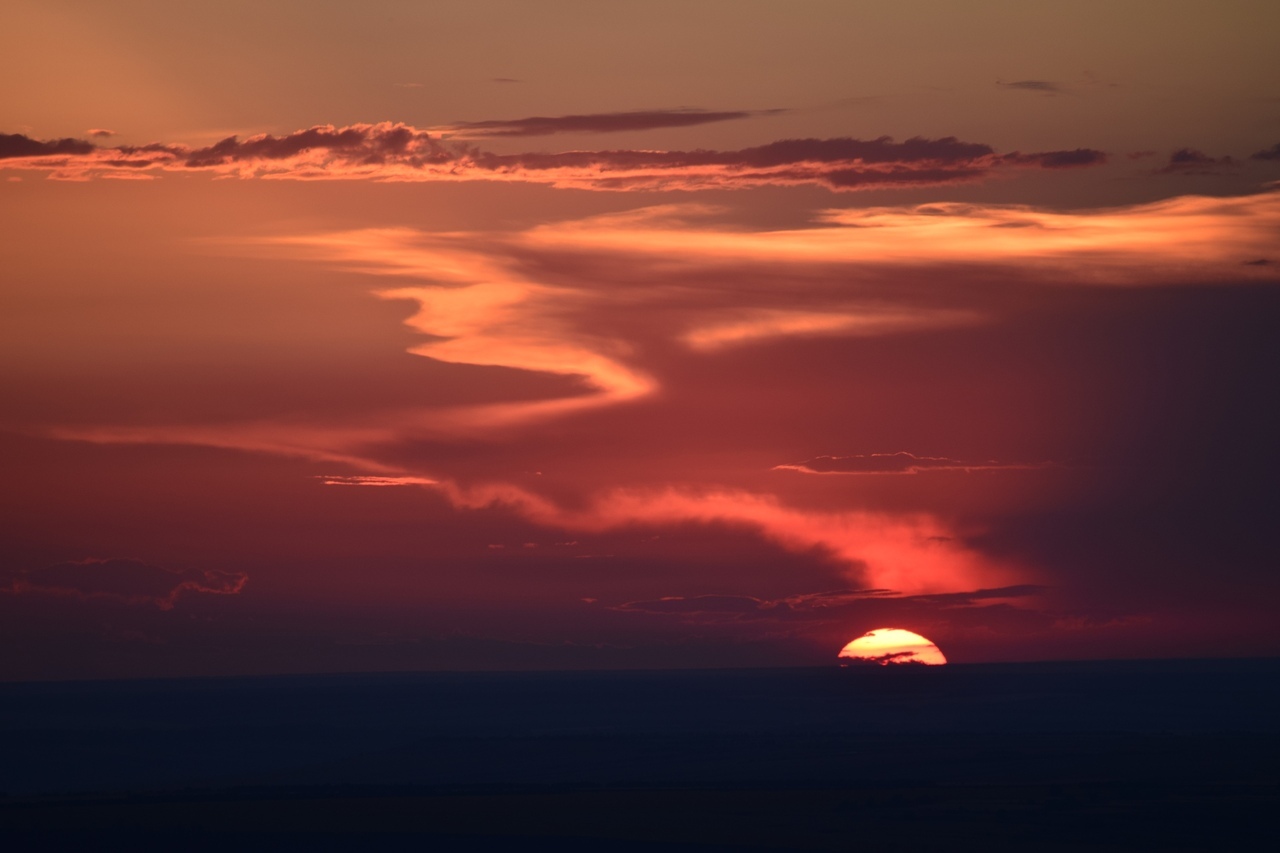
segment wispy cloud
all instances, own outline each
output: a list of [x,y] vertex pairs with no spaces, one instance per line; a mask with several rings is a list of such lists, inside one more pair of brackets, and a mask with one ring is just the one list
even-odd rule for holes
[[967,548],[949,525],[927,513],[886,513],[855,511],[821,511],[786,506],[772,495],[725,489],[612,490],[600,495],[584,508],[568,508],[513,484],[497,483],[467,487],[444,481],[435,487],[460,509],[506,508],[541,526],[575,532],[598,532],[639,527],[697,524],[734,526],[749,529],[766,539],[799,553],[823,552],[844,568],[850,579],[871,587],[910,593],[943,593],[1016,584],[1028,580],[1024,568],[989,558]]
[[439,130],[452,137],[478,138],[493,137],[527,137],[569,133],[595,134],[686,127],[784,113],[785,109],[727,111],[716,111],[689,108],[670,110],[656,110],[553,116],[539,116],[516,119],[461,122]]
[[[534,396],[464,405],[421,406],[390,412],[353,412],[323,423],[278,418],[234,423],[64,426],[49,430],[56,437],[102,442],[183,443],[264,452],[354,466],[361,475],[434,477],[437,472],[404,471],[379,460],[376,448],[411,436],[472,434],[506,429],[656,397],[676,365],[732,350],[800,338],[912,334],[996,321],[1000,309],[969,289],[957,294],[954,281],[1000,277],[1034,286],[1144,286],[1276,280],[1275,265],[1249,263],[1273,254],[1275,233],[1280,227],[1280,192],[1232,198],[1186,197],[1117,209],[1064,213],[1020,206],[933,205],[824,211],[816,227],[765,231],[724,224],[710,207],[670,206],[545,225],[519,232],[426,233],[406,228],[328,232],[259,241],[249,251],[319,261],[379,278],[378,297],[411,302],[417,309],[405,322],[422,337],[410,351],[445,364],[494,366],[549,375],[561,381]],[[914,471],[1022,467],[1042,460],[959,460],[893,452],[825,457],[788,463],[802,473]],[[922,285],[902,288],[902,272]]]
[[439,482],[429,478],[414,476],[385,476],[363,475],[321,475],[317,477],[326,485],[342,486],[383,487],[424,486],[435,485]]

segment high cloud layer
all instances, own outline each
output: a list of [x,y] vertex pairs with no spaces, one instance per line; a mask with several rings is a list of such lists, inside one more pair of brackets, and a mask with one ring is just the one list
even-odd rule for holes
[[491,120],[459,123],[439,130],[453,138],[514,137],[542,136],[564,133],[584,133],[595,134],[686,127],[781,113],[786,110],[742,111],[711,111],[699,109],[676,109],[556,116],[539,116],[508,120]]
[[[835,191],[958,183],[984,178],[999,170],[1015,168],[1070,168],[1102,164],[1106,154],[1092,149],[1000,154],[988,145],[965,142],[952,137],[933,139],[792,139],[736,150],[617,150],[496,153],[408,125],[386,122],[338,127],[324,124],[285,135],[230,136],[203,149],[177,144],[103,147],[81,139],[41,141],[17,134],[0,137],[0,167],[48,170],[55,179],[81,180],[96,177],[138,177],[165,171],[203,171],[242,178],[383,180],[388,181],[516,181],[595,190],[724,189],[774,185],[819,185]],[[627,124],[661,126],[663,121],[687,124],[738,117],[732,113],[678,112],[537,118],[472,125],[472,134],[518,136],[552,133],[576,125],[600,132]]]

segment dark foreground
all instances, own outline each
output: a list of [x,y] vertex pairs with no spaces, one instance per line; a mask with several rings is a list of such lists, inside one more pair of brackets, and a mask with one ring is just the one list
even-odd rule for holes
[[1280,849],[1280,660],[957,666],[937,668],[506,674],[417,674],[0,685],[0,834],[33,847],[55,842],[207,849],[260,845],[278,849],[590,850],[857,849],[894,850],[1161,850]]

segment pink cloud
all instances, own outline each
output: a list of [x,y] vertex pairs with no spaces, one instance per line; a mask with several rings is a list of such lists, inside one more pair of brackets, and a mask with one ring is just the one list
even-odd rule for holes
[[547,498],[512,484],[496,483],[466,487],[445,480],[435,487],[458,508],[471,510],[498,507],[509,509],[541,526],[576,532],[601,532],[633,527],[657,527],[688,524],[725,525],[749,529],[785,548],[802,553],[820,551],[844,567],[850,578],[864,585],[913,594],[954,592],[1025,582],[1025,569],[995,561],[965,547],[950,526],[927,513],[897,514],[856,511],[830,512],[787,507],[773,496],[736,490],[673,488],[658,490],[612,490],[598,496],[583,509],[568,509]]

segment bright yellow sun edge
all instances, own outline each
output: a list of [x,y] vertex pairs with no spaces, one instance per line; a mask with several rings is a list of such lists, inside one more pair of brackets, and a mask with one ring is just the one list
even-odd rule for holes
[[894,628],[882,628],[870,631],[847,644],[838,654],[842,665],[857,664],[909,664],[942,665],[948,662],[937,646],[923,636],[907,630]]

